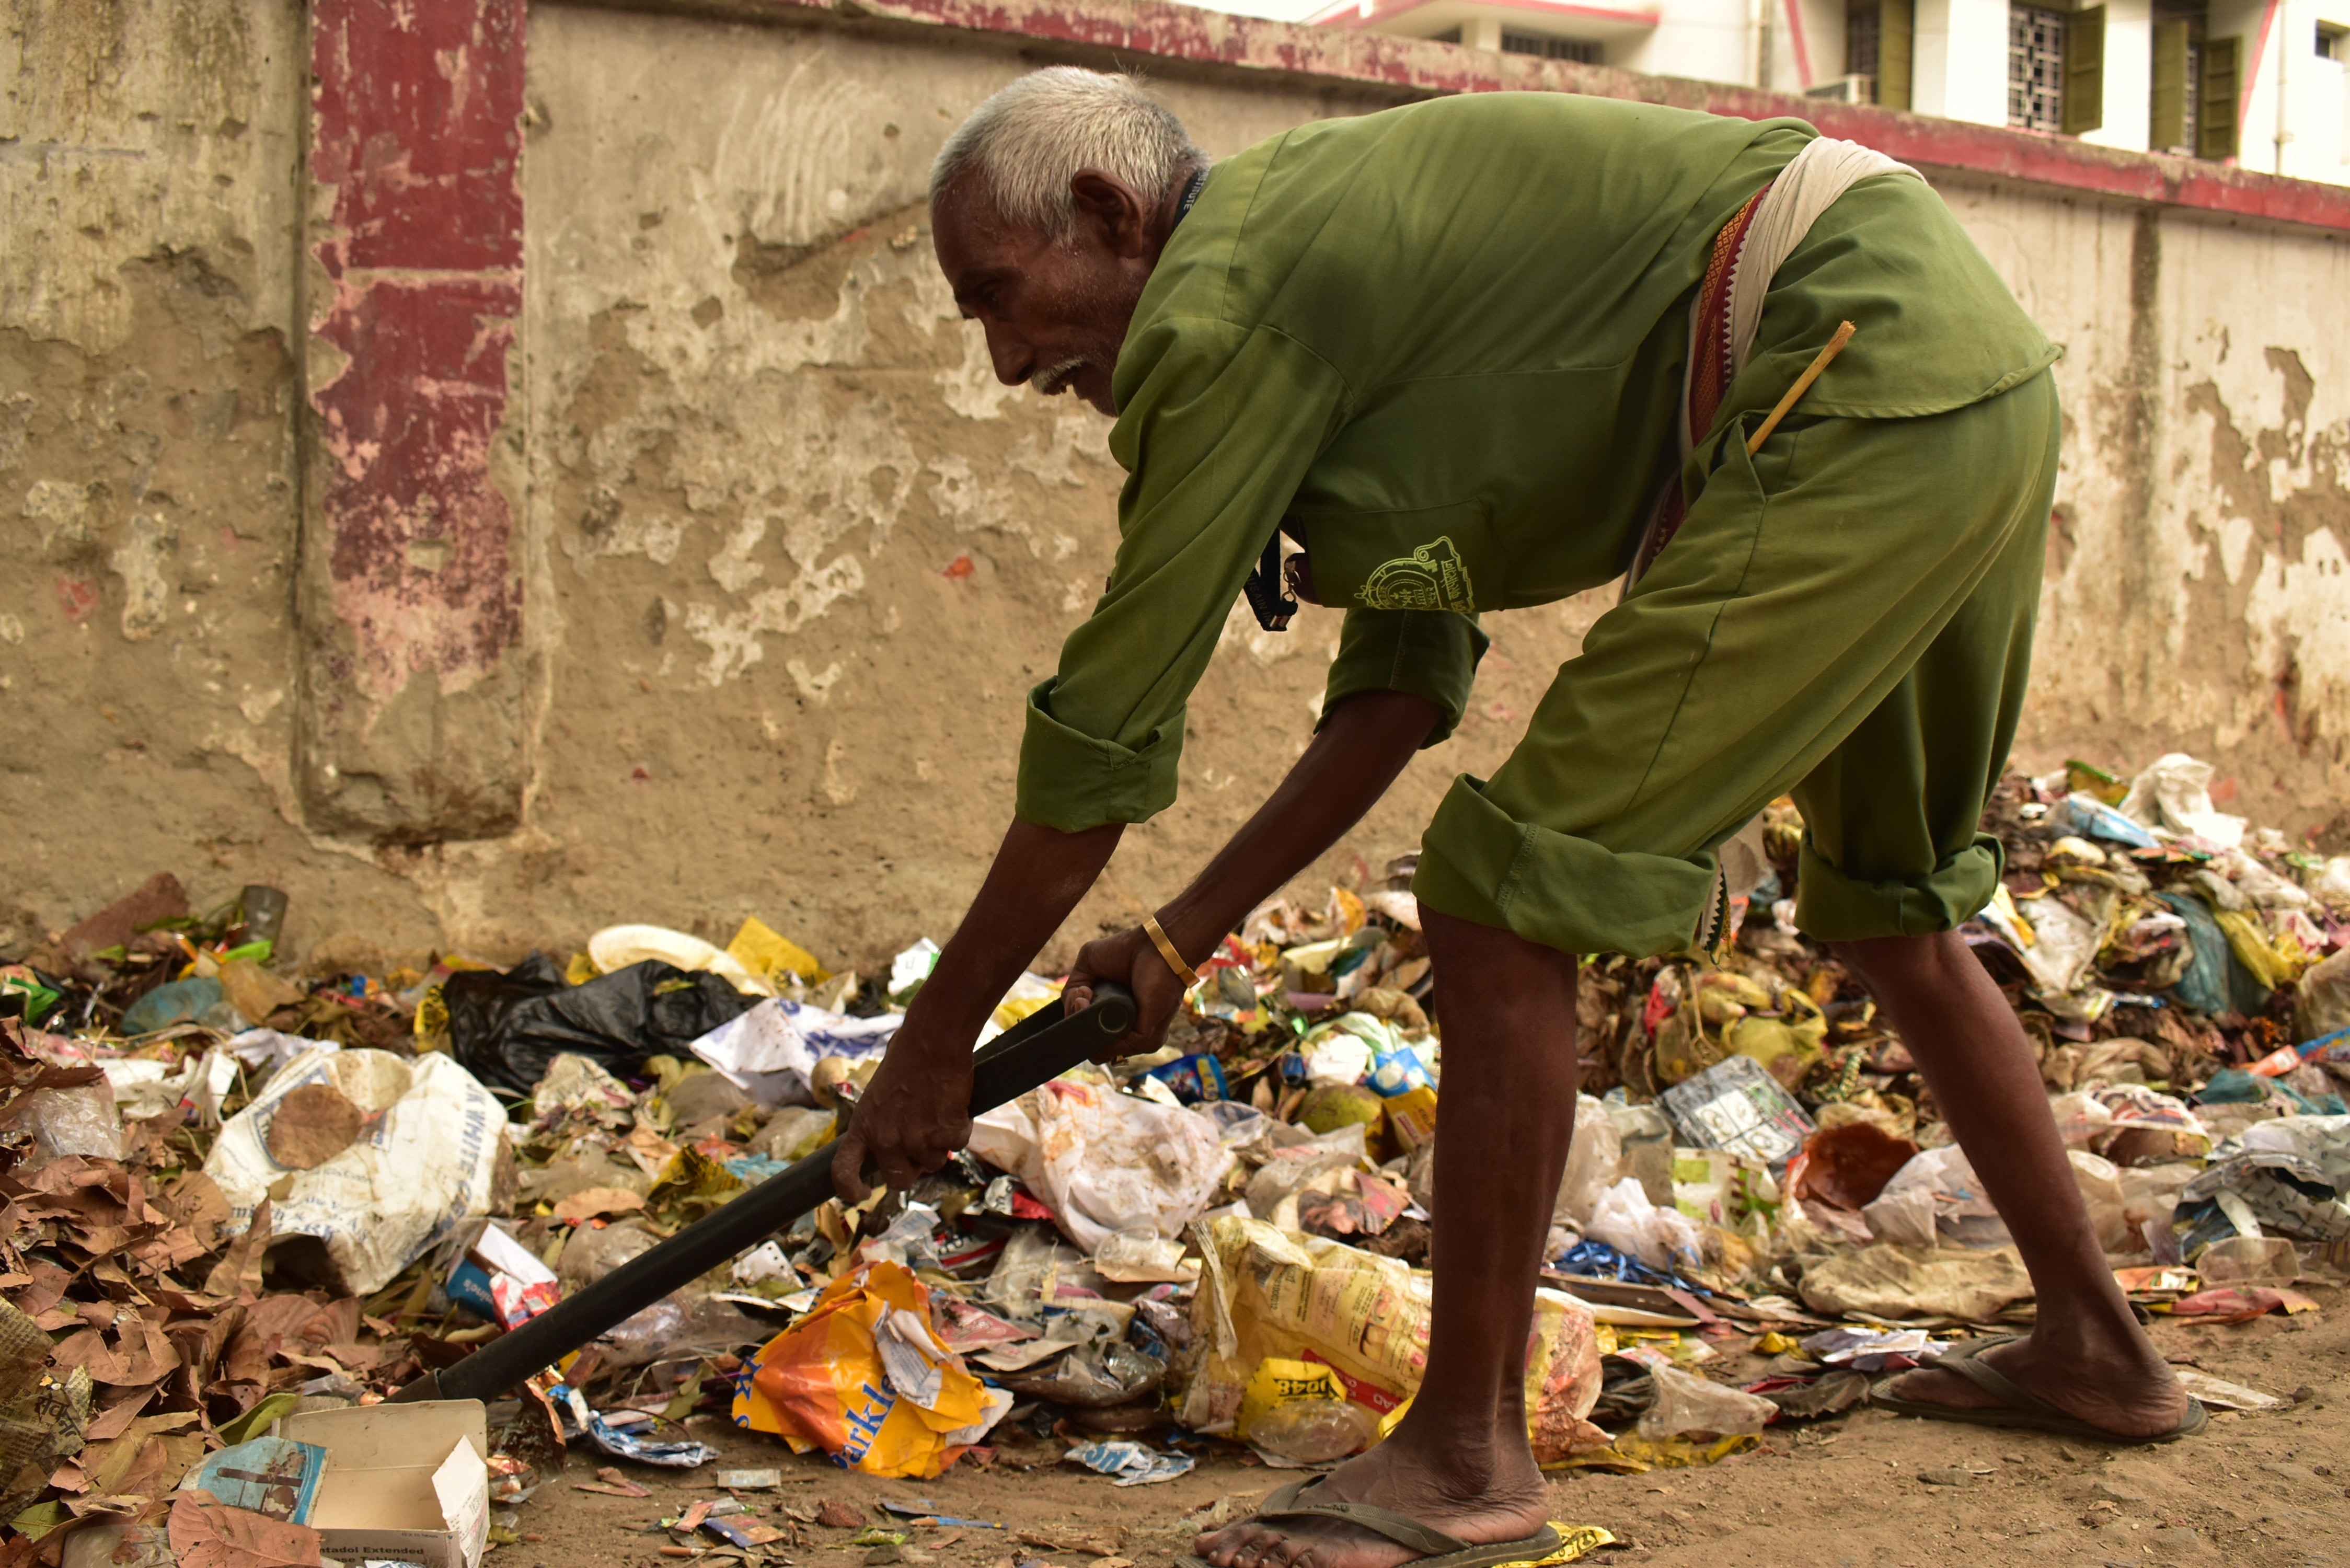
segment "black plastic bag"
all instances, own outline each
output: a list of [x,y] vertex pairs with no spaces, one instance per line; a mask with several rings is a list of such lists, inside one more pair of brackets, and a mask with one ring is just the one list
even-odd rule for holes
[[617,1076],[639,1075],[647,1056],[663,1054],[685,1057],[691,1042],[744,1012],[756,1002],[714,973],[685,971],[656,960],[640,962],[574,987],[544,954],[535,952],[508,972],[461,971],[442,985],[453,1054],[476,1078],[493,1089],[527,1096],[556,1055],[568,1053],[590,1057]]

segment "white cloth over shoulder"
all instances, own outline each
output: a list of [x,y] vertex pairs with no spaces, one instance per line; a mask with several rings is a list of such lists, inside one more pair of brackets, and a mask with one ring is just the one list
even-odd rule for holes
[[1766,294],[1774,275],[1807,234],[1811,226],[1843,193],[1860,180],[1886,173],[1923,180],[1917,170],[1857,143],[1821,137],[1808,143],[1774,180],[1761,202],[1745,234],[1733,266],[1728,317],[1729,347],[1733,377],[1745,368],[1756,337]]

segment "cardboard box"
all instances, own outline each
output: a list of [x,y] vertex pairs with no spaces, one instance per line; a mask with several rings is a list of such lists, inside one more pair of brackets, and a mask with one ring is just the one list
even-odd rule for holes
[[559,1295],[558,1277],[497,1222],[490,1220],[456,1260],[445,1282],[450,1299],[507,1329],[514,1328],[554,1305]]
[[459,1400],[365,1406],[291,1415],[276,1425],[278,1436],[324,1448],[328,1459],[307,1520],[319,1532],[323,1554],[344,1561],[390,1560],[432,1568],[478,1568],[487,1541],[489,1504],[485,1407],[479,1401]]

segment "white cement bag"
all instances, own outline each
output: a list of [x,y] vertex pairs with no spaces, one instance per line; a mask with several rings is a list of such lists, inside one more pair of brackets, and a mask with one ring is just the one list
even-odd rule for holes
[[[275,1183],[291,1181],[284,1198],[272,1203],[271,1236],[306,1235],[320,1240],[344,1291],[361,1295],[376,1292],[465,1219],[488,1214],[500,1137],[507,1117],[499,1102],[452,1058],[436,1054],[410,1059],[379,1050],[335,1050],[330,1047],[304,1054],[277,1073],[254,1101],[226,1123],[203,1167],[230,1201],[232,1230],[242,1230]],[[275,1109],[296,1089],[317,1082],[330,1085],[352,1102],[365,1117],[357,1139],[341,1152],[307,1170],[291,1171],[270,1158],[266,1138]]]

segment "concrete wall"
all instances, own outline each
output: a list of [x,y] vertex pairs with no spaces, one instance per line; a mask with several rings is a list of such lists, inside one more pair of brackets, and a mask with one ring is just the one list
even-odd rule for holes
[[[749,20],[543,4],[530,9],[522,126],[520,321],[484,315],[466,397],[496,381],[504,410],[465,461],[520,616],[468,709],[441,635],[450,610],[445,519],[402,515],[364,572],[338,576],[348,520],[333,497],[379,451],[332,418],[349,368],[317,347],[367,279],[348,260],[348,191],[322,187],[306,81],[314,23],[279,0],[26,0],[5,35],[0,178],[10,236],[0,276],[0,711],[13,742],[0,777],[0,952],[166,867],[209,898],[258,878],[294,893],[293,940],[320,964],[451,945],[498,958],[622,919],[653,919],[719,937],[755,912],[836,962],[868,964],[916,934],[947,934],[1008,815],[1022,691],[1049,668],[1107,567],[1118,475],[1091,412],[998,387],[934,275],[919,192],[929,159],[958,117],[1020,69],[1103,50],[1014,28],[917,27],[786,6]],[[2350,374],[2328,313],[2346,293],[2341,234],[1933,169],[1955,209],[2070,354],[2060,371],[2073,426],[2025,760],[2138,761],[2175,745],[2213,755],[2262,819],[2345,832],[2339,783],[2350,722],[2350,501],[2339,466]],[[1193,705],[1181,805],[1135,833],[1056,951],[1168,895],[1278,775],[1306,736],[1336,617],[1312,610],[1284,638],[1238,615]],[[1409,68],[1319,69],[1300,31],[1140,5],[1171,31],[1288,51],[1276,72],[1160,48],[1152,73],[1205,146],[1223,154],[1303,119],[1364,111],[1436,89],[1459,50],[1373,40]],[[1451,774],[1491,770],[1596,611],[1593,601],[1501,616],[1471,717],[1309,880],[1361,875],[1407,847]],[[1680,88],[1617,73],[1508,62],[1513,83],[1654,96]],[[436,796],[484,755],[496,810]],[[349,800],[346,758],[416,798]],[[411,661],[365,664],[389,637]]]

